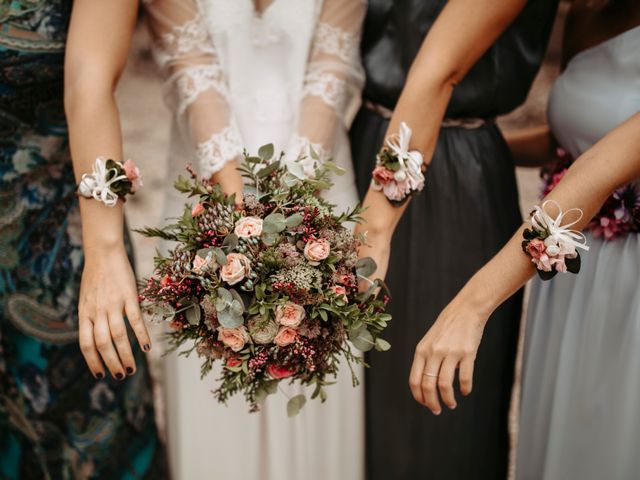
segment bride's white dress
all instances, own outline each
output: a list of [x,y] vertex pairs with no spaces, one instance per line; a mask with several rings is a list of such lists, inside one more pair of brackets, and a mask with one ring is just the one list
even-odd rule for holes
[[[343,210],[356,204],[357,196],[346,128],[363,80],[359,59],[359,35],[366,5],[360,0],[274,0],[259,11],[252,0],[146,0],[145,5],[155,42],[155,55],[166,76],[166,92],[175,114],[167,182],[166,216],[176,216],[182,210],[185,199],[173,191],[171,184],[189,162],[199,166],[201,173],[208,176],[220,170],[225,163],[237,159],[244,149],[255,153],[262,144],[273,143],[277,151],[285,151],[289,160],[306,151],[310,142],[323,156],[331,156],[348,173],[335,179],[334,188],[326,196]],[[226,407],[216,403],[210,391],[215,388],[216,371],[201,382],[197,355],[186,358],[171,354],[165,361],[166,404],[169,451],[172,474],[178,480],[218,479],[231,480],[281,480],[308,479],[357,480],[364,477],[363,412],[363,388],[353,388],[348,367],[344,366],[336,384],[328,388],[328,402],[310,401],[295,419],[286,417],[286,396],[281,392],[268,398],[261,412],[250,415],[242,397],[232,399]],[[283,388],[288,396],[297,393],[289,386]]]

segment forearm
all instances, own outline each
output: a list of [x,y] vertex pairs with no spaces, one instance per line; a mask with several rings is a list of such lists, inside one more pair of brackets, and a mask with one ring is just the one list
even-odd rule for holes
[[[587,226],[590,220],[599,210],[610,194],[619,186],[637,179],[640,175],[640,113],[636,115],[610,133],[575,161],[561,181],[545,199],[555,201],[564,211],[574,208],[582,210],[583,216],[571,229],[582,230]],[[471,279],[453,302],[468,302],[488,317],[496,308],[529,280],[536,272],[529,256],[522,251],[521,244],[523,239],[522,234],[526,225],[522,225],[497,255]]]
[[[495,2],[481,0],[451,0],[446,5],[425,39],[412,65],[404,88],[396,106],[388,128],[387,135],[398,132],[401,123],[405,122],[413,131],[409,148],[421,151],[427,166],[431,163],[436,146],[442,121],[456,84],[460,82],[471,68],[515,18],[526,4],[525,0],[505,0],[497,8]],[[391,235],[388,229],[395,228],[407,205],[397,208],[385,203],[386,199],[383,193],[370,189],[363,204],[376,214],[364,214],[370,230],[383,232],[387,236]]]
[[[103,89],[73,85],[73,90],[67,94],[66,101],[67,119],[69,128],[70,146],[76,180],[80,180],[83,174],[91,172],[96,158],[100,156],[122,161],[122,140],[118,110],[111,89]],[[116,247],[123,244],[123,204],[120,200],[115,207],[108,207],[97,200],[80,197],[80,205],[85,253],[97,247]]]
[[[65,109],[68,123],[71,154],[76,180],[80,181],[83,174],[90,173],[96,158],[100,156],[118,161],[123,160],[121,127],[114,93],[119,77],[125,66],[137,13],[137,2],[132,0],[116,0],[106,3],[89,0],[75,0],[73,7],[67,41],[65,64]],[[123,206],[121,201],[114,207],[108,207],[97,200],[80,198],[85,253],[100,247],[123,247]]]
[[504,135],[513,157],[516,166],[527,167],[540,167],[550,162],[554,156],[556,144],[547,125],[543,125],[522,130],[505,131]]

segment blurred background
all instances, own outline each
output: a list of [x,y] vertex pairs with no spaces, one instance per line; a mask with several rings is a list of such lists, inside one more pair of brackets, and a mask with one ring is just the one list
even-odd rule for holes
[[[163,180],[167,174],[167,154],[171,117],[169,111],[164,105],[162,87],[157,70],[151,56],[148,34],[142,23],[136,33],[127,68],[119,84],[117,96],[122,118],[125,158],[132,158],[137,162],[144,174],[144,188],[126,204],[129,227],[136,228],[147,226],[158,226],[162,224],[161,212],[163,203]],[[562,3],[543,66],[536,79],[526,104],[507,116],[497,119],[503,130],[518,129],[541,124],[545,122],[547,96],[551,85],[559,71],[561,39],[567,4]],[[517,168],[517,173],[520,195],[521,211],[526,214],[538,198],[540,186],[538,169]],[[133,238],[136,254],[137,272],[140,277],[148,276],[153,268],[153,258],[157,242],[134,233]],[[157,347],[153,352],[152,373],[156,380],[156,394],[160,429],[164,428],[162,394],[164,386],[162,382],[160,351]],[[515,431],[517,422],[516,416],[519,384],[516,380],[512,419],[512,435]],[[162,326],[152,326],[157,346]]]

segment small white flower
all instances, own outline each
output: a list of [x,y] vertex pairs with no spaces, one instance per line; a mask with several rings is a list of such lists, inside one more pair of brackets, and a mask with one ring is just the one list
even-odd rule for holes
[[394,175],[394,179],[399,182],[401,182],[405,180],[407,176],[406,172],[403,169],[397,170]]

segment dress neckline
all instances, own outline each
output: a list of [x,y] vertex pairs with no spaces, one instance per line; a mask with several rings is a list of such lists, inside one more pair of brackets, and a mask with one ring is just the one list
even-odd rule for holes
[[567,63],[565,69],[569,67],[575,60],[581,57],[589,54],[600,49],[601,48],[618,41],[630,33],[639,29],[640,29],[640,25],[630,28],[599,43],[583,50],[574,55]]

